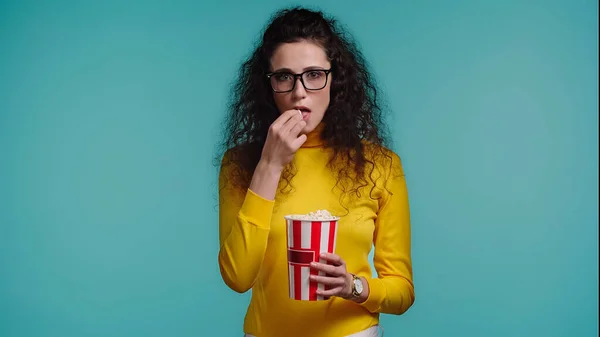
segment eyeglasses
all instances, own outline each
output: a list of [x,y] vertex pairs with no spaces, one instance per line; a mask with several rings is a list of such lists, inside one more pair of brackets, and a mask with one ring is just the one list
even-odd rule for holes
[[331,71],[331,69],[312,69],[299,74],[295,74],[288,72],[275,72],[267,74],[274,92],[279,93],[284,93],[293,91],[295,87],[298,78],[300,78],[301,82],[305,89],[313,91],[322,89],[327,85],[328,75]]

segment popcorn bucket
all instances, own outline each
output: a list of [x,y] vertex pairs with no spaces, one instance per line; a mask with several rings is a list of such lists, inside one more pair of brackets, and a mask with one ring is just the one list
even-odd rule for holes
[[319,219],[301,218],[297,216],[285,216],[286,221],[288,272],[289,298],[296,300],[303,300],[312,301],[325,300],[329,298],[316,294],[317,289],[326,291],[328,287],[318,283],[310,281],[309,277],[311,274],[316,275],[325,276],[324,272],[314,270],[309,267],[311,262],[329,263],[319,257],[321,252],[335,253],[336,236],[339,218],[331,216],[324,219]]

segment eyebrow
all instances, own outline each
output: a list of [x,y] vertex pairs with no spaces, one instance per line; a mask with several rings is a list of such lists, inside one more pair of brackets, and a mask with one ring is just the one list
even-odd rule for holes
[[[310,66],[303,69],[302,72],[310,70],[323,70],[327,69],[325,67],[317,66]],[[285,72],[294,73],[291,69],[287,68],[280,68],[278,69],[273,71],[274,73],[279,72]]]

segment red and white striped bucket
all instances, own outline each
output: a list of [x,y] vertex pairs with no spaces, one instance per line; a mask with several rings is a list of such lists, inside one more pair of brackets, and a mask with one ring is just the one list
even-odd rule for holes
[[286,222],[288,265],[289,297],[296,300],[301,300],[314,301],[328,299],[321,296],[317,296],[316,289],[324,290],[328,289],[322,284],[310,281],[309,276],[311,274],[325,275],[325,273],[310,269],[310,262],[315,262],[328,263],[320,258],[320,253],[325,252],[334,253],[336,241],[338,222],[339,218],[334,218],[330,220],[301,220],[285,216]]

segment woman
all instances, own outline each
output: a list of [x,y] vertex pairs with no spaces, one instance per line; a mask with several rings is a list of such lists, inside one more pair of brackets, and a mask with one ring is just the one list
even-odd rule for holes
[[[218,259],[223,280],[232,289],[241,293],[253,289],[244,324],[246,336],[269,337],[290,337],[377,336],[379,313],[402,314],[413,304],[414,296],[410,250],[410,229],[407,190],[399,157],[385,146],[380,108],[376,99],[376,90],[360,53],[344,36],[333,19],[325,18],[322,13],[300,8],[279,11],[265,30],[262,41],[242,67],[239,80],[236,85],[227,125],[219,180],[220,202],[220,248]],[[290,299],[288,290],[287,247],[284,215],[308,213],[323,208],[340,217],[335,253],[320,257],[326,262],[310,266],[316,270],[325,272],[326,276],[310,275],[311,281],[328,286],[317,293],[329,299],[320,301],[303,301]],[[378,277],[373,277],[367,257],[374,243],[374,262]]]

